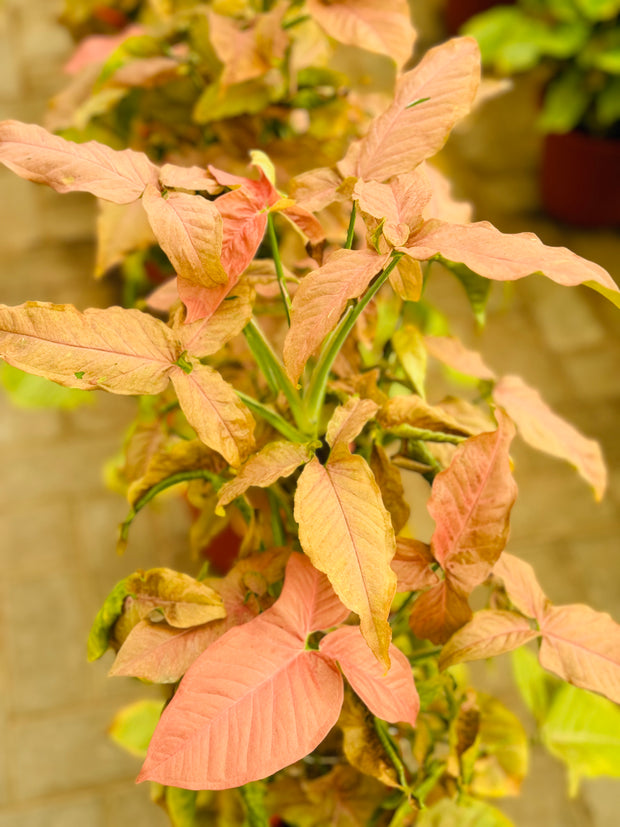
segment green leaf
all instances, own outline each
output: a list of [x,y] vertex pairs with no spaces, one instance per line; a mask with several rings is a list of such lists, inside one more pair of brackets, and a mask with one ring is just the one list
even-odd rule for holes
[[463,264],[461,264],[443,261],[444,266],[451,271],[462,284],[474,313],[475,319],[479,326],[484,326],[486,319],[486,306],[489,298],[491,287],[491,281],[475,273]]
[[89,634],[87,645],[87,656],[89,661],[97,660],[107,651],[113,627],[122,612],[124,600],[129,594],[125,579],[116,584],[96,616]]
[[512,822],[497,809],[481,801],[474,801],[459,803],[453,800],[445,798],[421,812],[416,823],[416,827],[513,827]]
[[541,114],[537,121],[538,128],[547,133],[566,133],[572,131],[579,123],[585,114],[591,99],[591,94],[589,90],[585,73],[576,67],[571,66],[552,81],[547,90],[544,100]]
[[596,98],[595,103],[596,118],[602,127],[608,128],[620,120],[620,77],[610,78]]
[[522,647],[515,650],[511,653],[513,675],[515,682],[523,700],[539,724],[544,720],[550,706],[554,687],[558,686],[559,682],[555,679],[541,667],[535,654],[528,648]]
[[173,827],[193,827],[196,823],[196,800],[198,795],[196,791],[173,787],[166,787],[165,797],[166,807],[169,816]]
[[494,68],[501,73],[512,74],[533,68],[540,60],[542,52],[541,45],[548,27],[541,21],[531,18],[517,6],[498,6],[472,18],[463,28],[463,32],[476,38],[480,47],[483,64]]
[[[122,708],[115,716],[109,730],[109,735],[114,742],[129,753],[143,759],[146,755],[149,743],[162,713],[164,701],[145,699],[133,703]],[[179,822],[180,827],[186,822]]]
[[612,702],[600,696],[566,684],[555,695],[541,731],[542,740],[549,751],[567,765],[569,777],[569,795],[576,795],[581,778],[602,776],[620,777],[620,708]]
[[620,4],[619,0],[575,0],[576,4],[586,17],[593,21],[604,20],[609,20],[620,12]]
[[64,410],[72,410],[83,404],[92,404],[95,398],[90,392],[65,387],[45,378],[28,374],[6,363],[1,363],[0,368],[0,383],[6,391],[12,403],[18,407],[30,409],[47,408],[52,408]]
[[247,827],[268,827],[269,823],[265,805],[266,784],[261,781],[257,781],[246,784],[239,788],[246,813],[246,823]]
[[418,328],[413,325],[405,325],[393,334],[392,341],[393,348],[404,370],[416,391],[421,397],[425,399],[425,383],[427,360],[427,353],[424,343],[424,338]]
[[250,80],[224,88],[217,83],[208,86],[197,101],[193,113],[193,117],[197,123],[204,124],[245,114],[256,114],[265,110],[270,103],[278,98],[281,90],[276,88],[268,88],[263,80]]

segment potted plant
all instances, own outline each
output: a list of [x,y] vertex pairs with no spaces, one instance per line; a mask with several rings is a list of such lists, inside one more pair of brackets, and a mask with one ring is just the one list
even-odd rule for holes
[[[563,248],[546,247],[532,234],[505,235],[486,222],[469,224],[426,164],[473,103],[479,79],[479,53],[473,38],[458,38],[429,51],[415,68],[399,76],[393,101],[334,166],[309,169],[277,188],[269,158],[256,151],[246,176],[219,169],[155,163],[140,151],[113,149],[97,142],[74,143],[36,126],[10,121],[0,123],[0,162],[23,177],[63,192],[80,190],[142,211],[176,274],[168,294],[173,300],[161,318],[145,309],[113,307],[86,310],[34,301],[17,307],[0,306],[0,354],[9,364],[77,389],[147,397],[125,449],[129,514],[121,533],[130,544],[132,522],[163,490],[182,485],[206,520],[227,519],[243,534],[238,560],[225,577],[197,565],[192,574],[163,567],[130,573],[112,589],[94,622],[87,646],[91,661],[114,649],[113,673],[161,684],[163,700],[125,708],[111,727],[114,738],[146,758],[139,780],[152,780],[154,798],[165,807],[175,827],[201,824],[426,826],[459,823],[510,824],[487,799],[517,792],[527,768],[527,738],[520,722],[500,702],[471,688],[459,664],[534,645],[515,656],[520,687],[535,713],[545,742],[571,766],[574,776],[618,771],[612,756],[597,749],[602,736],[620,729],[620,626],[608,616],[582,605],[552,606],[530,567],[505,550],[516,492],[509,449],[517,433],[533,446],[571,462],[600,498],[607,475],[598,446],[563,421],[520,378],[500,376],[454,338],[432,335],[433,312],[422,295],[435,260],[450,261],[480,307],[483,281],[512,281],[538,271],[564,287],[585,283],[617,303],[619,290],[605,270]],[[427,359],[471,377],[477,388],[476,400],[427,398]],[[429,544],[411,536],[401,472],[419,474],[429,487],[415,506],[427,507],[436,524]],[[282,246],[283,228],[293,224],[306,241],[338,203],[349,216],[348,226],[319,245]],[[561,751],[561,737],[571,725],[591,751]],[[468,597],[481,586],[488,607],[472,613]],[[576,722],[562,714],[568,703],[581,710]]]
[[611,0],[605,3],[543,0],[520,0],[512,7],[492,9],[474,18],[464,27],[464,31],[476,37],[480,45],[484,65],[503,76],[528,71],[540,66],[546,79],[537,125],[545,134],[541,172],[541,192],[543,204],[549,214],[561,220],[585,226],[609,225],[617,226],[620,222],[620,63],[618,56],[620,45],[620,4]]

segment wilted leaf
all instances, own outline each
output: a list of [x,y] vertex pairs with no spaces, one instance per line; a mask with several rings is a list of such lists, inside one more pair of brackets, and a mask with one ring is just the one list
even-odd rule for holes
[[200,192],[205,192],[211,195],[215,195],[221,192],[223,188],[206,169],[196,166],[185,167],[167,163],[162,166],[159,172],[159,180],[162,186],[167,189],[181,189]]
[[597,692],[620,704],[620,626],[608,614],[598,612],[585,605],[576,604],[565,606],[548,606],[540,623],[540,629],[543,639],[539,653],[540,665],[576,686]]
[[405,655],[393,644],[389,645],[390,667],[386,673],[383,666],[375,659],[357,627],[345,626],[328,634],[320,643],[320,651],[338,662],[345,676],[353,689],[376,716],[391,723],[406,722],[414,727],[420,705],[419,699],[414,683],[411,667]]
[[105,309],[91,308],[82,313],[70,305],[30,302],[16,307],[0,306],[0,356],[13,365],[36,375],[43,376],[69,387],[90,390],[98,387],[119,394],[154,394],[164,390],[178,354],[178,345],[172,332],[160,321],[138,310],[110,307]]
[[427,591],[422,593],[415,601],[410,615],[409,622],[412,630],[418,639],[427,639],[436,644],[445,643],[454,633],[471,619],[472,615],[467,599],[453,588],[448,580],[442,580]]
[[541,621],[549,601],[539,585],[531,565],[509,553],[505,552],[500,557],[493,569],[493,574],[499,577],[503,582],[507,595],[516,608],[525,615]]
[[569,794],[576,795],[581,778],[604,776],[620,777],[620,710],[618,706],[601,697],[565,684],[555,694],[541,730],[543,742],[549,751],[567,765],[569,776]]
[[426,222],[418,233],[409,239],[407,254],[424,261],[438,254],[450,261],[464,264],[475,273],[486,278],[501,281],[511,281],[540,272],[557,283],[570,287],[592,281],[610,290],[619,290],[611,277],[601,266],[584,259],[565,248],[545,246],[534,233],[503,234],[487,221],[463,225],[453,225],[434,219]]
[[145,758],[149,743],[162,713],[164,702],[155,700],[140,700],[122,708],[115,716],[109,728],[109,735],[114,742],[131,754],[140,758]]
[[440,656],[440,668],[445,669],[457,663],[482,659],[496,656],[512,650],[539,636],[539,632],[531,628],[529,622],[520,615],[511,612],[495,610],[482,610],[475,613],[470,621],[453,635],[444,647]]
[[128,595],[125,578],[117,584],[108,596],[96,616],[89,634],[87,646],[87,656],[89,661],[93,661],[103,656],[107,650],[114,625],[122,612],[125,599]]
[[398,79],[394,103],[381,115],[372,122],[359,150],[350,149],[344,161],[345,165],[354,152],[360,151],[356,167],[357,175],[365,180],[383,181],[393,176],[410,172],[425,159],[433,155],[442,147],[455,123],[467,114],[474,99],[480,78],[479,50],[474,38],[456,38],[428,51],[418,65]]
[[431,569],[431,564],[435,562],[429,547],[426,543],[412,539],[398,537],[396,541],[396,552],[392,562],[392,567],[398,578],[397,588],[398,592],[417,591],[438,583],[438,575]]
[[406,499],[401,477],[400,470],[392,463],[384,449],[379,444],[374,443],[371,450],[370,467],[380,490],[383,502],[390,514],[395,534],[399,533],[407,523],[410,515],[410,508]]
[[498,412],[498,427],[496,431],[472,437],[458,447],[450,466],[435,477],[427,510],[436,522],[431,541],[431,548],[435,557],[442,566],[452,586],[467,595],[487,577],[507,542],[509,530],[509,516],[517,494],[516,486],[510,470],[509,447],[514,435],[514,427],[506,416]]
[[380,425],[386,429],[394,429],[402,425],[406,425],[425,430],[442,432],[448,434],[463,436],[471,436],[472,430],[461,423],[442,408],[437,406],[431,406],[420,396],[416,394],[391,397],[382,407],[377,416]]
[[220,260],[222,245],[222,218],[214,204],[201,196],[180,192],[170,192],[164,198],[156,186],[149,185],[141,199],[157,241],[170,260],[179,278],[189,284],[208,288],[228,284],[228,277]]
[[89,192],[100,198],[119,204],[125,204],[137,200],[149,184],[157,182],[158,168],[142,153],[128,149],[117,151],[95,141],[77,144],[50,133],[40,126],[11,121],[0,122],[0,162],[24,179],[45,184],[62,193],[77,191]]
[[391,633],[387,618],[396,587],[396,577],[389,566],[396,546],[390,516],[382,502],[380,492],[369,468],[363,459],[342,449],[332,456],[325,467],[315,458],[306,465],[299,479],[295,497],[295,518],[299,524],[300,543],[315,567],[326,574],[339,597],[348,608],[359,615],[363,635],[376,657],[387,666],[389,662],[388,651]]
[[325,439],[332,449],[337,449],[341,447],[346,447],[357,438],[366,424],[373,418],[378,409],[378,405],[370,399],[363,399],[351,398],[343,405],[336,408],[327,426]]
[[341,249],[332,254],[325,265],[307,274],[296,291],[291,310],[291,325],[284,344],[283,358],[290,377],[296,381],[307,360],[329,332],[336,326],[350,299],[358,298],[363,294],[373,278],[387,263],[389,255],[381,256],[369,250],[351,250]]
[[497,405],[503,407],[516,424],[520,436],[530,445],[536,449],[568,461],[577,468],[578,473],[593,487],[597,501],[601,499],[604,493],[607,481],[607,473],[600,446],[596,441],[584,437],[579,431],[556,414],[547,406],[537,391],[530,387],[518,376],[505,376],[498,382],[493,391],[493,397]]
[[338,723],[343,735],[343,751],[347,759],[352,766],[363,773],[376,778],[388,787],[399,787],[396,772],[376,732],[372,715],[364,704],[350,688],[346,687],[343,706]]
[[307,0],[308,11],[329,35],[340,42],[392,57],[399,68],[409,59],[417,35],[411,24],[409,8],[406,0],[387,0],[379,7],[374,0],[339,0],[327,4],[317,0]]
[[126,587],[142,617],[150,616],[156,610],[170,626],[177,628],[186,628],[203,624],[225,617],[226,613],[221,596],[208,586],[183,573],[166,568],[157,568],[146,571],[139,571],[128,577],[125,582]]
[[220,489],[217,507],[221,508],[240,496],[251,486],[268,487],[278,479],[282,477],[287,477],[291,474],[301,465],[309,461],[311,454],[307,445],[280,441],[269,443],[257,453],[251,456],[240,469],[236,477]]
[[225,381],[218,372],[209,366],[195,362],[190,373],[186,373],[180,368],[175,367],[171,377],[183,412],[201,440],[207,445],[220,453],[232,465],[239,465],[251,450],[254,444],[253,432],[255,423],[249,411],[241,401],[230,384]]
[[425,336],[425,344],[429,354],[449,367],[461,373],[483,380],[495,380],[496,374],[485,365],[480,354],[467,348],[456,337],[447,337]]

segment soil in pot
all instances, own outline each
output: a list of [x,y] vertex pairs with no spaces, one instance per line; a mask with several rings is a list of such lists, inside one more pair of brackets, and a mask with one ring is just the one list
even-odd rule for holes
[[609,139],[594,137],[578,130],[565,134],[550,134],[545,137],[541,173],[541,193],[543,206],[549,215],[564,222],[584,227],[605,226],[620,226],[620,139]]

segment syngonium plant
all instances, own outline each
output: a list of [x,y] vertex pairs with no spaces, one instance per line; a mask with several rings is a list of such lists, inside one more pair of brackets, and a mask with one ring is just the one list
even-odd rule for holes
[[[163,567],[135,572],[116,585],[95,620],[88,643],[90,660],[116,650],[112,672],[167,686],[167,706],[150,702],[122,711],[112,728],[116,739],[146,756],[139,780],[151,780],[174,825],[214,824],[375,825],[510,824],[486,798],[516,793],[527,767],[527,740],[519,722],[498,700],[469,688],[458,664],[515,650],[516,676],[550,749],[570,764],[574,786],[582,775],[618,772],[613,745],[603,750],[597,734],[620,731],[620,627],[608,616],[583,605],[554,606],[543,593],[529,565],[505,551],[516,490],[509,451],[516,432],[530,445],[571,462],[600,498],[607,477],[599,447],[553,413],[536,392],[516,376],[500,377],[455,338],[425,335],[426,306],[421,296],[432,260],[449,261],[485,280],[507,282],[539,272],[563,286],[587,284],[618,304],[619,290],[605,270],[563,248],[546,247],[534,234],[505,235],[486,222],[458,223],[459,207],[434,186],[425,165],[472,103],[480,77],[476,41],[461,37],[438,46],[398,79],[394,100],[334,167],[309,170],[278,191],[267,156],[253,154],[254,177],[237,176],[213,167],[157,166],[143,154],[92,143],[75,144],[31,125],[10,121],[0,124],[0,161],[21,176],[63,192],[81,190],[116,203],[141,205],[177,275],[159,292],[152,304],[169,308],[168,321],[134,308],[88,309],[35,302],[0,309],[0,355],[12,365],[70,387],[152,397],[127,444],[125,468],[131,512],[122,532],[126,543],[132,519],[161,490],[183,482],[198,513],[192,540],[206,539],[228,521],[241,536],[238,560],[223,578],[204,570],[195,577]],[[478,402],[452,398],[433,404],[424,396],[427,357],[478,380]],[[400,470],[421,474],[431,486],[426,508],[436,524],[429,544],[411,536]],[[345,241],[320,244],[322,210],[336,201],[348,206],[351,218]],[[287,221],[311,242],[296,260],[282,261],[276,232]],[[489,607],[472,613],[468,596],[487,583]],[[272,256],[256,258],[266,235]],[[573,710],[589,711],[576,722]]]

